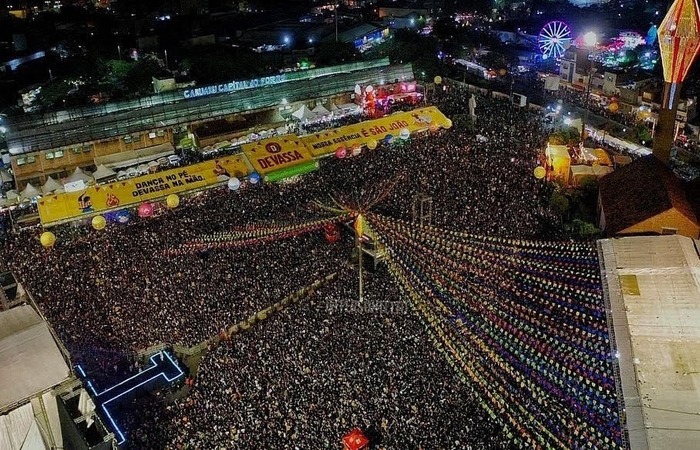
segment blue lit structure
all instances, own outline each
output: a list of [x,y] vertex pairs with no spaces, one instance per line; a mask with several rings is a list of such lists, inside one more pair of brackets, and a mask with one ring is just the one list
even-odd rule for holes
[[558,59],[562,57],[565,51],[569,46],[571,42],[571,32],[569,26],[563,22],[555,20],[547,23],[541,30],[538,39],[539,48],[541,49],[543,59],[547,59],[551,58]]
[[185,375],[184,371],[180,368],[176,360],[165,350],[152,355],[149,359],[149,366],[138,373],[98,393],[93,384],[88,378],[82,367],[78,365],[76,369],[89,388],[97,409],[102,411],[105,417],[110,424],[117,437],[117,445],[122,445],[126,440],[126,436],[112,416],[110,409],[121,401],[127,400],[130,396],[168,386]]
[[656,25],[651,25],[646,35],[645,42],[646,40],[646,45],[651,46],[653,46],[656,42],[658,34],[658,30]]

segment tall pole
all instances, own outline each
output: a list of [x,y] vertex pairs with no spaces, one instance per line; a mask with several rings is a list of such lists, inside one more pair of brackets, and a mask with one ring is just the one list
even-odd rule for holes
[[335,5],[334,9],[335,17],[335,41],[337,44],[338,40],[338,0],[335,0]]
[[666,82],[664,88],[663,104],[658,114],[658,120],[655,134],[653,142],[653,151],[654,155],[666,164],[670,162],[672,150],[675,138],[675,121],[680,93],[680,83],[672,83]]
[[585,100],[585,106],[584,117],[582,123],[581,138],[581,142],[583,142],[585,147],[585,138],[584,136],[586,132],[586,123],[588,122],[588,118],[590,103],[591,83],[593,74],[597,71],[594,67],[591,67],[588,72],[588,78],[586,95]]
[[359,300],[360,304],[363,304],[363,263],[362,246],[362,242],[361,238],[360,233],[356,233],[356,241],[358,254],[358,258],[359,288]]

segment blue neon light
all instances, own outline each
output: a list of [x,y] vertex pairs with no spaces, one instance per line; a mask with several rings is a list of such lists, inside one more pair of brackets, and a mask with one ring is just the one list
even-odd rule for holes
[[[126,379],[105,390],[98,394],[91,381],[87,379],[85,372],[80,365],[76,367],[78,371],[86,381],[88,386],[92,391],[97,402],[101,403],[101,407],[112,426],[112,428],[119,437],[118,445],[122,444],[126,441],[126,437],[112,416],[108,408],[110,403],[135,390],[148,383],[162,377],[166,383],[171,383],[184,375],[184,372],[179,366],[175,360],[166,352],[162,351],[153,355],[149,358],[150,366],[137,374]],[[143,378],[151,374],[148,372],[159,367],[156,361],[157,356],[161,358],[166,357],[173,367],[177,368],[177,373],[172,377],[168,377],[166,373],[162,371],[142,381],[128,389],[112,397],[107,398],[107,400],[101,401],[100,397],[105,397],[105,394],[127,383],[140,377]]]

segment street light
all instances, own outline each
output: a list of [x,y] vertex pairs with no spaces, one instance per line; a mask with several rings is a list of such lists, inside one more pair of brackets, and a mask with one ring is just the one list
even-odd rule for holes
[[121,48],[119,44],[117,45],[118,55],[118,56],[120,60],[122,59],[121,50]]
[[597,43],[597,36],[595,32],[591,31],[585,33],[583,37],[584,44],[588,47],[595,47]]
[[591,67],[588,72],[587,91],[585,101],[585,108],[584,117],[582,122],[581,137],[581,141],[585,144],[586,123],[588,122],[588,118],[590,103],[591,84],[593,75],[598,71],[595,67]]

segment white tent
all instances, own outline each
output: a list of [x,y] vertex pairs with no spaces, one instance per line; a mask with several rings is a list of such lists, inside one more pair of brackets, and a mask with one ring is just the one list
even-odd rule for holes
[[34,416],[33,408],[31,402],[11,411],[6,415],[0,416],[0,448],[11,450],[44,450],[48,448],[44,443],[40,430]]
[[55,179],[50,176],[49,176],[44,184],[41,188],[41,191],[45,194],[47,194],[52,192],[62,187],[62,185],[55,180]]
[[[0,312],[0,410],[4,410],[13,405],[21,405],[10,410],[9,414],[0,416],[0,448],[4,450],[36,450],[49,448],[43,444],[42,433],[48,441],[48,434],[52,434],[54,442],[63,442],[55,396],[47,390],[69,379],[70,371],[63,356],[46,323],[30,305],[24,305]],[[41,420],[42,426],[38,427],[37,420]],[[39,419],[45,413],[46,420]]]
[[115,171],[107,167],[103,164],[100,164],[92,175],[97,181],[110,178],[116,176],[117,174]]
[[75,171],[68,177],[64,180],[64,184],[69,183],[77,182],[78,181],[82,181],[86,184],[94,180],[93,178],[85,172],[79,167],[76,167]]
[[341,111],[339,107],[334,103],[331,103],[330,106],[330,111],[334,113],[340,112]]
[[320,117],[326,116],[331,114],[329,110],[325,108],[322,104],[319,104],[311,111]]
[[18,199],[19,197],[19,193],[15,190],[11,190],[6,192],[6,196],[8,200],[9,201],[13,201]]
[[35,187],[30,183],[27,183],[26,187],[20,192],[20,197],[23,199],[30,199],[42,195],[41,191]]
[[6,182],[10,182],[13,180],[12,176],[7,172],[9,171],[2,169],[4,170],[0,170],[0,182],[4,183]]
[[316,114],[311,111],[306,105],[302,105],[298,110],[293,113],[291,115],[299,120],[310,120],[316,118]]

